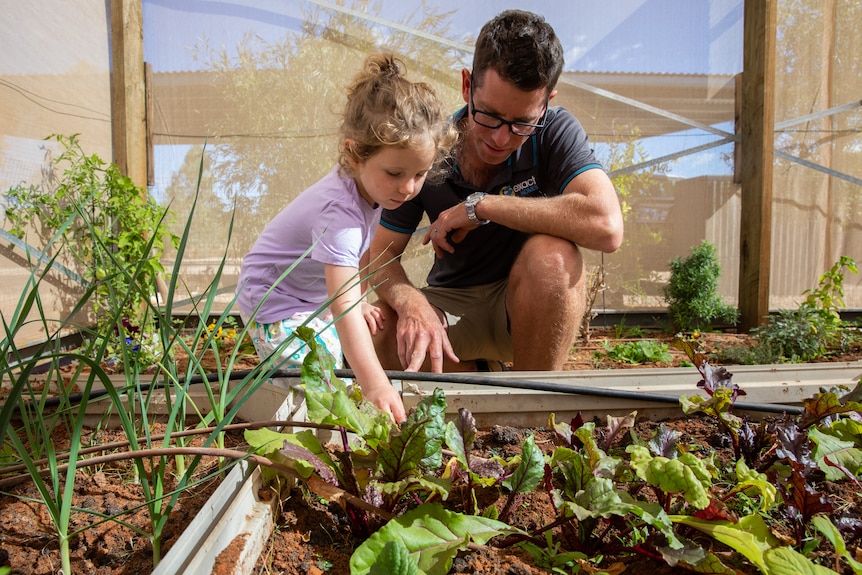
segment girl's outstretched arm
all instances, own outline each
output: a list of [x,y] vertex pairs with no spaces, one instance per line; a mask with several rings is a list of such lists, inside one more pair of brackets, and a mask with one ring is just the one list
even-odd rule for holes
[[333,317],[338,318],[335,324],[344,354],[366,399],[391,415],[396,422],[404,421],[406,416],[402,400],[386,375],[376,355],[368,325],[362,309],[362,289],[359,284],[359,272],[357,268],[329,265],[325,265],[325,273],[328,293],[335,298],[331,306]]

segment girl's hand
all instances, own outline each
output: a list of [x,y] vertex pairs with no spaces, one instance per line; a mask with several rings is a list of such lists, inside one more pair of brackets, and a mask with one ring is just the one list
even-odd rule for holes
[[383,316],[378,307],[363,301],[360,305],[361,311],[367,325],[372,336],[376,335],[379,331],[383,329]]
[[382,383],[374,385],[361,386],[365,399],[372,403],[380,409],[388,413],[396,423],[401,423],[406,419],[406,415],[402,399],[388,379]]

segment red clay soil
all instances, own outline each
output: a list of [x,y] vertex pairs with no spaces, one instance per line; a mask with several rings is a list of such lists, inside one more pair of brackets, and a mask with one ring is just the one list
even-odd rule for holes
[[[349,558],[359,541],[348,531],[346,515],[336,505],[324,506],[318,498],[305,496],[297,487],[281,503],[277,527],[255,568],[255,574],[306,575],[347,575]],[[54,575],[60,570],[57,540],[44,506],[32,501],[38,497],[32,482],[25,482],[0,495],[0,566],[11,565],[13,574]],[[149,574],[153,567],[150,542],[126,527],[113,522],[106,522],[83,531],[72,540],[73,572],[78,574],[115,575]],[[76,506],[110,514],[134,508],[140,500],[141,486],[130,482],[129,468],[119,465],[77,472],[74,500]],[[487,547],[462,553],[455,559],[450,573],[494,575],[536,575],[552,573],[537,567],[526,553],[515,547],[500,549]],[[480,432],[476,455],[487,456],[491,452],[507,457],[515,454],[526,431],[535,433],[538,446],[549,452],[553,447],[553,436],[546,429],[526,430],[499,427]],[[611,574],[623,573],[660,575],[679,572],[660,561],[635,555],[614,554],[609,547],[600,565],[584,563],[581,572],[589,573],[601,570]],[[173,543],[216,487],[216,481],[210,481],[187,491],[172,514],[163,539],[163,553],[168,551]],[[663,422],[683,433],[682,443],[705,446],[727,462],[731,451],[722,443],[713,421],[698,417]],[[539,490],[521,502],[511,523],[530,529],[553,522],[555,514],[546,494]],[[613,334],[595,329],[590,342],[575,347],[566,369],[631,368],[656,366],[611,365],[596,360],[596,352],[602,349],[601,340]],[[850,482],[829,484],[827,488],[835,504],[859,507],[861,502],[857,487]],[[148,515],[144,508],[122,516],[125,521],[148,531]],[[708,334],[704,338],[705,348],[745,338],[734,334]],[[96,522],[97,517],[77,512],[72,519],[73,528],[80,529]],[[637,424],[636,431],[641,437],[648,438],[659,422],[643,421]],[[674,361],[661,367],[677,365],[686,357],[680,352],[672,350]],[[749,564],[733,565],[741,573],[757,573]],[[101,431],[100,442],[113,441],[112,433]],[[208,460],[201,470],[212,471],[217,462]],[[502,507],[506,494],[500,493],[495,505]],[[235,547],[225,550],[222,559],[237,551]],[[669,341],[670,337],[656,334],[654,338]]]
[[[276,528],[255,567],[254,574],[307,575],[349,575],[349,557],[360,541],[351,534],[346,516],[338,505],[323,505],[318,497],[311,497],[295,487],[283,500],[278,515]],[[51,522],[43,506],[26,499],[38,497],[31,483],[26,483],[9,490],[10,494],[0,496],[0,565],[10,565],[16,574],[55,575],[60,571],[56,537],[51,530]],[[153,568],[150,543],[126,527],[108,521],[84,531],[72,540],[73,572],[78,574],[121,575],[150,574]],[[140,501],[140,486],[129,482],[128,470],[117,467],[77,472],[74,505],[108,513],[131,509]],[[455,560],[450,573],[494,575],[545,575],[553,572],[536,567],[531,557],[517,547],[500,549],[490,546],[461,553]],[[731,452],[713,421],[704,417],[692,417],[661,422],[641,421],[634,428],[640,437],[647,439],[660,423],[684,433],[680,443],[715,451],[720,463],[730,461]],[[545,429],[526,430],[499,426],[479,433],[474,454],[483,457],[495,454],[508,458],[517,453],[525,433],[534,433],[538,446],[548,453],[554,448],[553,434]],[[683,572],[652,558],[614,552],[611,540],[600,564],[584,563],[581,573],[596,572],[663,575]],[[163,543],[165,553],[215,488],[215,480],[188,491],[171,515]],[[524,498],[509,522],[529,530],[552,522],[556,517],[547,495],[540,489]],[[836,507],[859,507],[862,503],[858,489],[851,481],[821,485]],[[148,529],[147,511],[138,510],[124,516],[124,520],[141,528]],[[219,565],[234,565],[229,556],[238,552],[238,545],[223,552],[213,574],[224,572]],[[95,522],[94,517],[79,512],[71,521],[76,529]],[[755,574],[758,570],[746,563],[733,566],[740,574]],[[497,495],[487,494],[500,509],[508,495],[501,491]],[[450,499],[455,504],[464,494],[454,493]],[[851,543],[851,552],[859,553],[856,543]],[[212,471],[215,461],[204,466]],[[479,502],[484,506],[491,502],[487,499]]]

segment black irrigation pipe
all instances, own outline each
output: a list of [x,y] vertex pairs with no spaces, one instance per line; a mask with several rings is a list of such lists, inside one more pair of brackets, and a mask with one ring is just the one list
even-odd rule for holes
[[[679,396],[602,388],[576,386],[551,382],[519,379],[511,379],[453,373],[439,374],[396,371],[387,371],[387,376],[392,379],[449,383],[470,384],[553,392],[568,394],[602,397],[640,401],[652,401],[666,403],[679,404]],[[805,412],[802,407],[777,404],[761,404],[736,401],[733,405],[735,409],[750,411],[778,413],[786,413],[792,415],[800,415]]]
[[[468,374],[463,372],[442,374],[423,372],[385,371],[389,379],[401,380],[486,386],[521,389],[639,401],[650,401],[662,403],[679,404],[679,396],[643,392],[576,386],[544,381],[492,377]],[[762,404],[736,401],[733,405],[735,409],[758,412],[781,413],[792,415],[800,415],[805,412],[802,407],[779,404]],[[295,369],[276,370],[268,378],[301,378],[301,369]],[[188,384],[196,384],[219,381],[219,374],[211,373],[205,376],[197,375],[189,379]],[[241,380],[253,374],[256,370],[240,370],[229,373],[228,380]],[[335,369],[335,376],[341,378],[351,378],[356,377],[351,369]],[[106,390],[93,390],[90,394],[90,401],[108,394]],[[43,402],[46,407],[59,405],[60,398],[52,397]],[[82,394],[73,394],[66,399],[73,404],[81,401]],[[141,384],[141,390],[148,390],[153,384]],[[185,379],[180,377],[180,383],[185,383]]]

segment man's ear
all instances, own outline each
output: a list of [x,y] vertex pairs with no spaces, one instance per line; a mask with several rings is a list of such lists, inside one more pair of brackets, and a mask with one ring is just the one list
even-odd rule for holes
[[462,97],[465,103],[469,103],[470,93],[470,87],[472,79],[471,75],[471,71],[466,69],[462,69],[461,75],[462,85],[461,89],[462,91]]
[[550,93],[548,98],[549,102],[551,100],[557,95],[558,91],[556,89],[552,89]]

